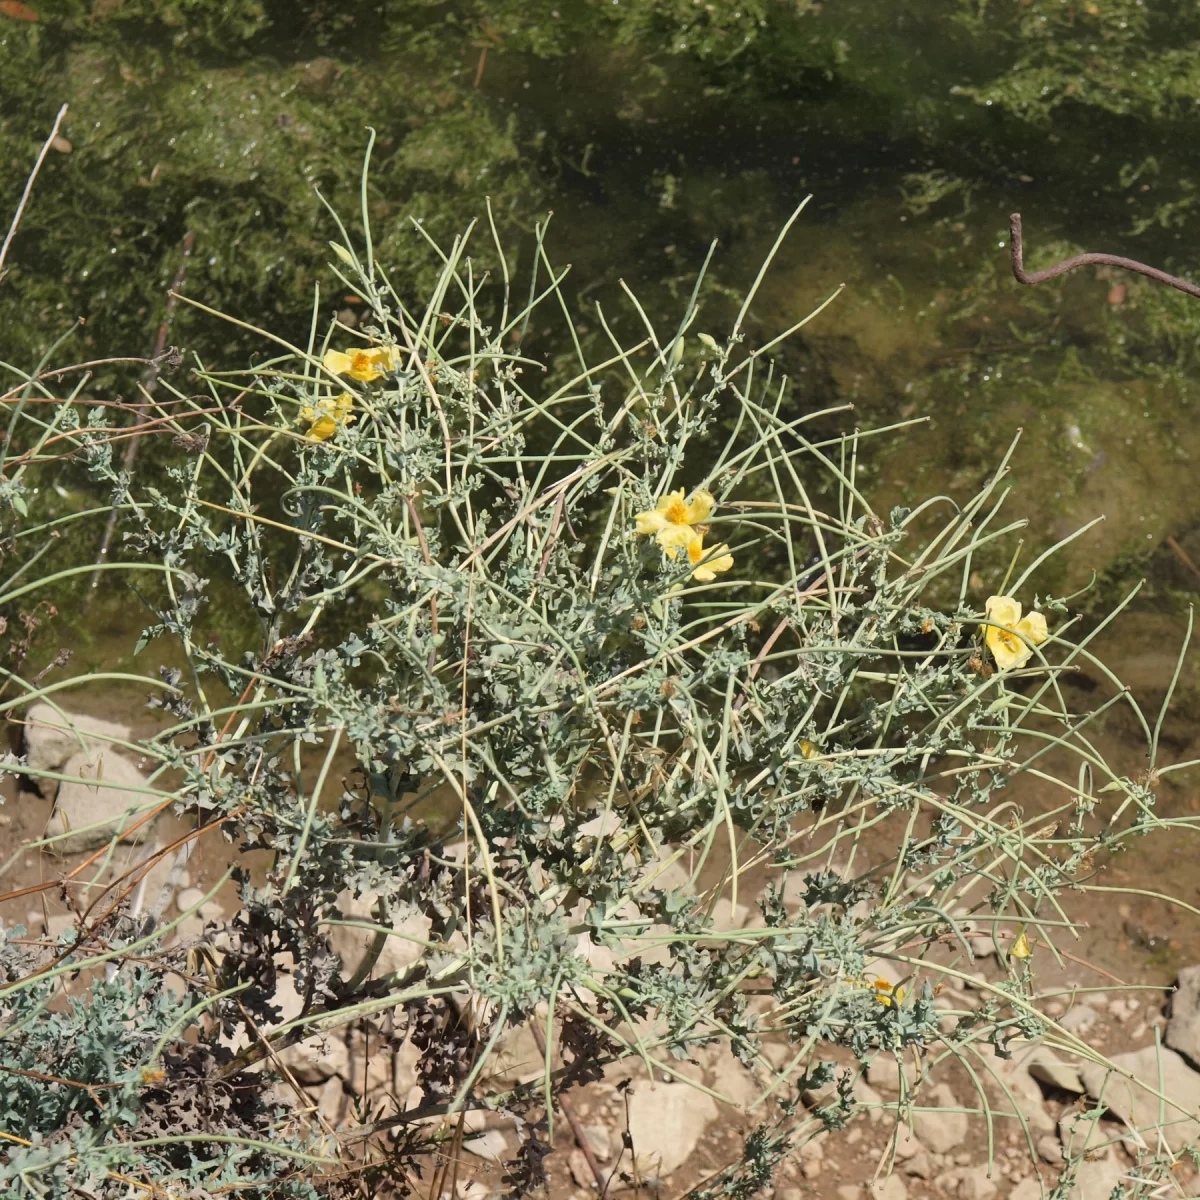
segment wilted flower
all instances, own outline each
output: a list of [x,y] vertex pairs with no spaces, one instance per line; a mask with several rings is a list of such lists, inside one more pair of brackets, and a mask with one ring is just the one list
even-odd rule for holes
[[354,349],[347,353],[330,349],[323,356],[323,366],[334,374],[345,375],[362,382],[370,382],[399,367],[400,351],[395,346]]
[[323,442],[327,440],[341,427],[355,421],[357,417],[353,413],[353,397],[348,393],[344,392],[336,397],[325,397],[320,399],[315,406],[304,406],[300,413],[301,420],[309,423],[309,429],[306,436],[309,441]]
[[1022,618],[1022,605],[1010,596],[992,596],[986,601],[985,610],[989,624],[980,627],[984,630],[986,644],[1000,670],[1006,670],[1023,666],[1032,655],[1032,646],[1043,642],[1049,637],[1045,615],[1035,611]]

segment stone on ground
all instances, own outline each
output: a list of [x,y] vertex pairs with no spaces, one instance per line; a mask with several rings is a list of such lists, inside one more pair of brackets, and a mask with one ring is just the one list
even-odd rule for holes
[[1106,1200],[1121,1182],[1126,1172],[1112,1154],[1081,1163],[1067,1200]]
[[[81,753],[104,749],[114,740],[133,741],[133,734],[128,726],[62,709],[61,713],[47,702],[39,701],[28,707],[23,716],[22,742],[28,767],[36,771],[57,771],[70,759]],[[53,792],[53,781],[47,781],[47,785],[40,790]]]
[[1028,1176],[1016,1184],[1009,1193],[1008,1200],[1042,1200],[1042,1189],[1037,1176]]
[[968,1117],[966,1113],[952,1110],[961,1107],[951,1088],[945,1083],[934,1086],[926,1095],[917,1098],[923,1109],[913,1111],[912,1120],[913,1132],[922,1144],[936,1153],[943,1154],[964,1141],[968,1131]]
[[1194,1063],[1200,1065],[1200,965],[1183,968],[1179,973],[1176,990],[1171,999],[1170,1014],[1165,1037],[1168,1046],[1184,1055]]
[[717,1106],[711,1097],[684,1083],[650,1083],[643,1080],[634,1085],[629,1096],[628,1114],[629,1128],[640,1174],[652,1178],[665,1178],[687,1161],[694,1153],[707,1127],[717,1116]]
[[[356,897],[347,889],[339,894],[337,902],[343,919],[394,930],[387,934],[378,958],[371,972],[371,978],[378,978],[405,969],[420,958],[426,948],[421,943],[429,939],[430,919],[419,913],[412,913],[397,920],[381,922],[374,914],[379,897],[371,891]],[[358,926],[334,925],[328,927],[330,946],[342,961],[342,975],[347,978],[353,976],[364,961],[376,938],[377,930]]]
[[1149,1046],[1139,1050],[1112,1056],[1114,1066],[1133,1075],[1143,1086],[1093,1063],[1085,1064],[1079,1073],[1090,1096],[1100,1098],[1111,1111],[1132,1127],[1154,1132],[1159,1125],[1160,1100],[1155,1093],[1160,1090],[1172,1103],[1167,1105],[1161,1131],[1169,1147],[1177,1152],[1200,1137],[1200,1073],[1193,1071],[1179,1054],[1169,1048]]
[[907,1189],[902,1179],[894,1174],[870,1184],[867,1190],[867,1194],[871,1200],[907,1200]]
[[61,782],[53,810],[44,831],[46,838],[67,834],[50,847],[53,853],[70,854],[91,850],[107,844],[116,836],[123,842],[140,842],[149,833],[149,823],[130,829],[156,800],[152,795],[132,789],[146,788],[146,779],[133,763],[111,750],[97,748],[86,754],[75,754],[62,768],[62,774],[71,777]]
[[957,1193],[959,1200],[990,1200],[998,1194],[998,1186],[994,1178],[989,1175],[989,1168],[985,1163],[964,1169],[960,1176]]

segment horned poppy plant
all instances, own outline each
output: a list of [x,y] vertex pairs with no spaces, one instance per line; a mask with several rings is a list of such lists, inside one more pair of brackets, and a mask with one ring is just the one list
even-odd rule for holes
[[322,361],[325,368],[338,375],[344,375],[361,382],[371,382],[398,368],[401,353],[395,346],[356,349],[346,352],[331,349],[326,351]]
[[1032,647],[1045,641],[1049,636],[1045,616],[1035,610],[1022,618],[1022,605],[1013,598],[1006,596],[992,596],[986,601],[985,612],[989,623],[983,626],[986,644],[1001,671],[1023,666],[1033,654]]
[[325,397],[320,399],[315,406],[306,406],[301,409],[300,417],[310,425],[306,436],[308,440],[318,442],[326,441],[341,427],[354,422],[356,418],[352,411],[354,398],[348,393],[344,392],[336,397]]

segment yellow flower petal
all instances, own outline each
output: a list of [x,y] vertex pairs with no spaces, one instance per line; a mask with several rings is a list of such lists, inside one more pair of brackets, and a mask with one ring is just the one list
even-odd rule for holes
[[363,382],[370,382],[397,368],[400,360],[399,350],[395,347],[378,347],[352,350],[348,353],[332,350],[326,351],[322,364],[333,373],[346,375]]
[[706,489],[696,489],[685,508],[685,523],[694,525],[706,520],[712,512],[714,505],[714,498]]
[[989,620],[1013,628],[1021,618],[1022,608],[1021,604],[1012,597],[1004,596],[992,596],[987,599],[985,606],[985,612]]
[[1031,957],[1032,952],[1028,940],[1024,931],[1022,931],[1015,940],[1010,951],[1011,958],[1026,959]]
[[636,514],[635,519],[637,533],[644,535],[656,534],[669,523],[663,513],[656,509]]
[[352,366],[352,360],[350,355],[331,349],[325,352],[322,362],[325,368],[336,374],[349,374]]
[[1049,635],[1046,620],[1043,614],[1035,611],[1031,613],[1018,623],[1016,627],[1019,632],[1024,635],[1026,639],[1036,645],[1046,641]]
[[701,545],[701,539],[697,537],[694,544],[697,553],[693,553],[693,544],[689,544],[689,557],[692,562],[697,562],[709,554],[708,561],[702,562],[692,573],[692,577],[702,582],[711,582],[717,573],[728,571],[733,565],[734,560],[727,544],[721,544],[705,552]]
[[693,544],[699,545],[702,540],[688,524],[666,524],[656,533],[656,539],[669,558],[675,559],[679,549],[686,548],[690,559],[696,561],[692,556],[693,552]]
[[317,417],[311,424],[306,436],[309,441],[322,442],[329,439],[337,430],[337,423],[333,416],[328,414],[324,414]]

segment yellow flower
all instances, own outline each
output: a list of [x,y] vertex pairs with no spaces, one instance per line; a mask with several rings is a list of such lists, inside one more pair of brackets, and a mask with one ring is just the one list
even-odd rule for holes
[[885,1007],[902,1004],[906,993],[902,986],[894,986],[886,980],[881,978],[875,978],[872,982],[858,978],[850,978],[846,982],[855,988],[869,990],[878,1002]]
[[1012,958],[1025,959],[1031,957],[1032,951],[1023,927],[1009,951]]
[[362,382],[370,382],[399,367],[400,352],[395,346],[351,350],[348,354],[333,349],[326,351],[323,360],[324,368],[336,374],[345,375]]
[[301,420],[309,422],[309,429],[306,436],[309,441],[322,442],[328,440],[340,427],[354,422],[356,418],[352,411],[354,398],[348,393],[344,392],[336,397],[325,397],[318,400],[317,405],[302,407],[300,414]]
[[988,598],[985,609],[989,624],[981,626],[985,634],[985,642],[1001,671],[1023,666],[1033,654],[1032,646],[1043,642],[1049,637],[1045,615],[1035,611],[1022,618],[1022,605],[1011,597],[993,596]]
[[[717,573],[729,570],[734,562],[727,545],[723,544],[708,552],[703,547],[704,530],[697,528],[713,511],[714,499],[706,489],[697,489],[687,501],[682,488],[660,498],[654,509],[635,514],[636,532],[646,536],[653,535],[668,557],[674,561],[680,549],[685,549],[691,563],[698,564],[692,574],[695,579],[705,582],[712,581]],[[708,561],[701,562],[708,554]]]
[[[734,561],[727,544],[721,544],[706,552],[703,547],[703,537],[697,533],[687,544],[689,561],[694,564],[699,563],[692,572],[692,577],[703,582],[710,582],[715,579],[716,573],[728,571],[732,566]],[[707,557],[707,561],[700,562]]]
[[[711,513],[714,505],[713,496],[706,489],[698,489],[688,502],[684,502],[684,489],[679,489],[660,498],[654,509],[637,514],[635,518],[637,533],[644,535],[657,535],[660,544],[666,549],[669,541],[664,540],[664,533],[669,537],[680,535],[668,531],[686,529],[688,538],[694,534],[690,527],[705,521]],[[674,541],[675,546],[687,544],[682,541]]]

